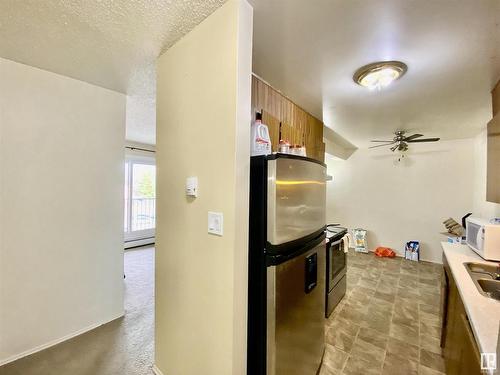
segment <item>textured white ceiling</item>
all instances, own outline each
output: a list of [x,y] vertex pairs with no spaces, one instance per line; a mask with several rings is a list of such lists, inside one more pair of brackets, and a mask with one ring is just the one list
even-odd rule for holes
[[154,63],[158,55],[173,44],[224,3],[225,0],[82,0],[1,0],[0,5],[0,56],[9,59],[51,71],[131,95],[135,110],[127,115],[127,139],[154,144],[155,126],[154,120],[155,78]]
[[[489,92],[500,76],[500,0],[316,0],[312,1],[294,0],[250,0],[254,7],[254,72],[276,87],[315,115],[322,117],[325,123],[341,136],[360,147],[368,146],[368,139],[379,138],[387,139],[396,129],[406,129],[444,138],[464,138],[472,135],[491,118],[491,100]],[[372,92],[355,84],[351,77],[358,67],[377,60],[402,60],[409,65],[408,74],[384,91]]]
[[[254,7],[254,71],[312,113],[320,117],[338,134],[358,146],[365,146],[370,138],[389,137],[394,130],[402,128],[444,138],[462,138],[474,134],[491,116],[489,89],[500,76],[500,0],[313,0],[250,0]],[[225,0],[43,0],[1,0],[0,5],[0,56],[85,81],[128,94],[127,139],[147,143],[155,143],[155,58],[225,2]],[[407,75],[383,92],[371,92],[352,83],[352,74],[360,66],[374,60],[399,59],[410,65]]]

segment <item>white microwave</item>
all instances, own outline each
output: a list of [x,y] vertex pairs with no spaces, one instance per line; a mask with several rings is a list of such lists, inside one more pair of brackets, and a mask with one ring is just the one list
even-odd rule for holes
[[466,219],[466,242],[469,247],[479,255],[486,260],[496,261],[500,261],[500,224],[493,224],[484,219],[470,217]]

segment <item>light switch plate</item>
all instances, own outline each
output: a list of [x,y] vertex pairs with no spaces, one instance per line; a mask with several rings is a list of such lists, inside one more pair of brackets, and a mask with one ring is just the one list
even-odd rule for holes
[[213,212],[209,211],[208,214],[208,233],[217,235],[222,236],[223,234],[223,213],[219,212]]

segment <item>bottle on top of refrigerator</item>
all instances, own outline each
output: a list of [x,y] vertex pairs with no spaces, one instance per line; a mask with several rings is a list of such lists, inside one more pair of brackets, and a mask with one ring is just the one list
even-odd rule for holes
[[257,113],[255,122],[251,128],[251,156],[264,155],[271,154],[272,151],[270,138],[268,128],[265,124],[262,123],[262,117],[261,113]]
[[280,140],[278,147],[278,152],[281,153],[289,153],[290,148],[290,144],[288,141],[284,140]]

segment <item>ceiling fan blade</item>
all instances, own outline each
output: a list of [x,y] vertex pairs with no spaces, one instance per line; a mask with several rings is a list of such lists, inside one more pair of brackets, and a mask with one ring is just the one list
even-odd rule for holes
[[410,143],[427,142],[435,142],[440,140],[440,138],[427,138],[423,139],[409,140],[405,140]]
[[381,144],[369,147],[371,150],[371,148],[375,148],[380,147],[387,146],[394,143],[395,142],[390,142],[392,143],[385,144]]
[[414,134],[410,136],[404,138],[405,141],[409,141],[423,136],[422,134]]
[[395,141],[393,140],[372,140],[369,142],[381,142],[392,143]]

